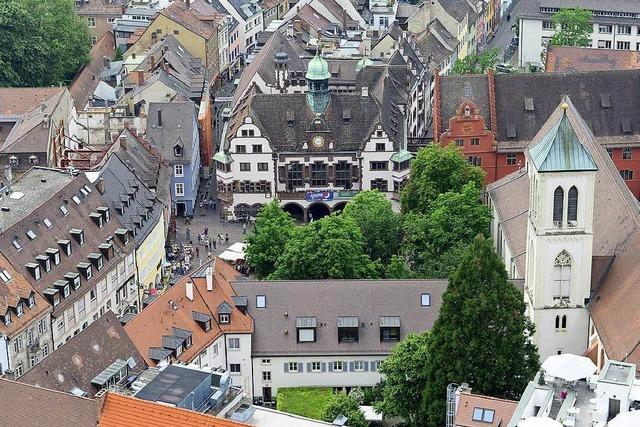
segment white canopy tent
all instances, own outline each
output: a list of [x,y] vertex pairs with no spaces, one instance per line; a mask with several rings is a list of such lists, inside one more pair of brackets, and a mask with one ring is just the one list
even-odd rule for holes
[[596,365],[587,357],[567,353],[548,357],[542,365],[542,368],[548,376],[562,379],[566,381],[575,381],[584,378],[590,377],[597,369]]
[[230,246],[222,253],[218,257],[226,261],[236,262],[236,261],[245,259],[245,255],[246,243],[240,242],[236,242]]
[[521,421],[516,425],[519,427],[562,427],[561,423],[557,421],[547,417],[529,417]]

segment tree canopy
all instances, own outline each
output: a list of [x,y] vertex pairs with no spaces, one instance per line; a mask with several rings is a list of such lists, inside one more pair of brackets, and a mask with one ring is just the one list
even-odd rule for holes
[[269,279],[299,280],[314,279],[343,279],[376,278],[378,274],[378,267],[364,251],[362,234],[356,222],[351,218],[345,215],[338,215],[334,213],[312,223],[295,228],[285,246],[282,255],[277,259],[275,271],[269,275]]
[[493,48],[487,50],[480,54],[475,53],[469,54],[463,58],[456,60],[451,70],[452,74],[484,74],[486,70],[494,68],[498,62],[498,56],[500,53],[500,48]]
[[246,250],[246,256],[247,262],[259,279],[265,278],[275,270],[275,265],[278,258],[284,251],[285,245],[290,238],[294,231],[295,225],[293,220],[288,213],[284,212],[277,200],[274,200],[261,208],[256,218],[255,226],[247,238],[248,246]]
[[324,420],[330,423],[334,421],[337,416],[341,414],[347,417],[347,426],[352,427],[367,427],[368,423],[359,407],[358,401],[351,394],[347,395],[346,393],[337,393],[334,397],[325,410],[323,417]]
[[381,383],[382,401],[375,404],[375,408],[384,413],[386,417],[402,417],[409,426],[421,426],[421,395],[426,381],[425,372],[425,364],[428,358],[428,346],[429,332],[423,332],[419,334],[410,332],[400,343],[393,347],[390,354],[381,364],[379,371],[385,376],[385,380]]
[[423,399],[422,412],[426,420],[423,425],[439,427],[445,424],[446,388],[449,383],[468,383],[477,393],[517,400],[530,378],[534,377],[539,365],[538,351],[529,339],[535,328],[525,314],[525,306],[522,295],[507,279],[507,273],[503,262],[495,252],[491,241],[478,235],[466,252],[460,265],[450,279],[439,314],[430,335],[425,373],[426,377]]
[[400,242],[401,224],[399,215],[393,211],[391,201],[381,192],[374,190],[372,191],[362,191],[344,208],[343,215],[350,217],[357,223],[361,231],[363,238],[364,250],[372,260],[379,260],[384,264],[388,263],[393,255],[398,252]]
[[401,194],[402,211],[428,213],[431,208],[431,204],[437,199],[439,195],[448,192],[460,192],[465,184],[471,182],[479,189],[483,187],[485,173],[481,168],[470,164],[462,155],[459,149],[452,144],[445,147],[435,144],[431,144],[419,151],[411,163],[411,172],[410,177]]
[[3,47],[0,51],[0,86],[5,87],[49,86],[69,82],[77,71],[90,59],[88,53],[91,47],[87,24],[75,14],[73,0],[2,0],[0,4],[0,39]]
[[590,35],[593,31],[592,14],[590,10],[579,8],[560,9],[552,18],[552,22],[556,30],[550,41],[551,45],[572,46],[589,46],[591,39]]

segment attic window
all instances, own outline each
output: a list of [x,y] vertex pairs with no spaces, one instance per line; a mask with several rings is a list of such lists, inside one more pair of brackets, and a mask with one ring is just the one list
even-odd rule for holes
[[103,257],[101,254],[97,253],[92,253],[87,256],[95,267],[97,271],[100,271],[103,267]]
[[52,262],[53,260],[54,265],[59,265],[61,261],[59,249],[51,248],[49,248],[45,251]]
[[601,107],[604,108],[609,108],[611,107],[611,103],[610,96],[607,92],[607,94],[602,94],[600,95]]
[[1,278],[4,283],[10,282],[8,281],[12,279],[12,278],[11,274],[5,269],[1,270],[0,271],[0,280]]
[[513,123],[509,123],[506,125],[506,129],[507,137],[510,138],[516,138],[516,129],[514,124]]
[[534,99],[531,97],[525,97],[524,99],[525,111],[532,112],[534,111]]
[[19,165],[18,158],[15,156],[10,156],[9,159],[9,165],[13,167],[17,167]]
[[51,270],[51,261],[48,255],[39,255],[35,257],[38,262],[39,262],[43,269],[47,272]]
[[53,224],[52,223],[48,218],[44,218],[43,221],[43,222],[47,228],[51,228]]
[[60,297],[58,289],[46,288],[43,293],[44,295],[54,307],[58,305],[60,302]]
[[123,244],[125,244],[125,245],[129,243],[129,233],[127,229],[119,228],[121,229],[116,230],[116,234]]
[[60,205],[60,207],[59,208],[63,215],[63,216],[67,216],[69,214],[69,210],[67,209],[65,205]]
[[25,234],[27,235],[30,240],[34,240],[37,236],[33,230],[29,229],[28,229]]
[[67,256],[71,256],[72,252],[72,249],[71,244],[69,240],[58,240],[58,244],[63,250]]
[[[67,284],[66,288],[70,287],[69,286],[69,285],[73,285],[74,290],[78,290],[80,288],[81,284],[81,278],[79,273],[73,272],[71,272],[64,275],[65,279],[67,280]],[[65,291],[64,294],[65,297],[68,296],[68,292]],[[84,264],[88,264],[86,263],[81,263]]]
[[81,201],[79,197],[75,195],[72,198],[72,199],[78,206],[81,202]]
[[631,133],[632,129],[631,128],[630,120],[627,118],[621,120],[621,124],[623,133]]
[[113,254],[113,245],[110,241],[109,243],[103,243],[98,246],[103,256],[108,260],[112,258]]
[[291,110],[287,110],[286,113],[286,118],[288,126],[292,127],[295,120],[295,113]]
[[91,263],[82,262],[77,264],[77,268],[83,275],[87,280],[91,279],[92,275],[92,272]]
[[70,233],[78,243],[81,247],[85,242],[84,238],[84,234],[83,230],[79,229],[72,229],[71,228]]
[[316,342],[316,333],[317,321],[316,317],[296,317],[297,341],[298,343],[305,342]]
[[25,266],[30,273],[36,281],[40,279],[41,277],[41,272],[39,264],[35,263],[27,263]]
[[92,212],[89,216],[98,227],[101,228],[103,227],[103,218],[101,214],[96,212]]

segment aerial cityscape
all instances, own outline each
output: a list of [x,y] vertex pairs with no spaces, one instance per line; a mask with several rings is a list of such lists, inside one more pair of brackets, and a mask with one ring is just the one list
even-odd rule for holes
[[0,427],[640,427],[640,0],[0,0]]

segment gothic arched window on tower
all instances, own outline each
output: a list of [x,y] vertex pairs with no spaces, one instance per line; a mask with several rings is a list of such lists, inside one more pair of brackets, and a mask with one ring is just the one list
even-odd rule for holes
[[571,256],[566,250],[562,250],[557,256],[554,264],[553,295],[553,299],[568,300],[570,295],[571,267]]
[[[572,186],[569,191],[568,194],[567,222],[568,221],[570,225],[574,225],[577,220],[577,213],[578,195],[578,191],[576,187]],[[573,222],[573,224],[570,223]]]
[[561,329],[563,329],[563,330],[567,328],[567,316],[563,314],[561,324]]
[[555,190],[554,193],[553,216],[553,220],[554,224],[562,225],[563,215],[564,191],[562,187],[558,186]]
[[560,327],[560,317],[558,314],[555,319],[555,329],[559,329]]

